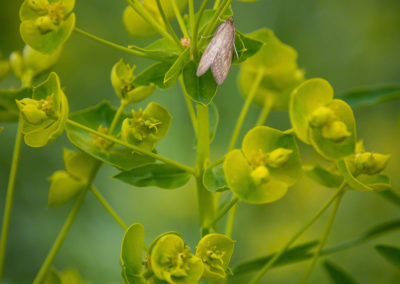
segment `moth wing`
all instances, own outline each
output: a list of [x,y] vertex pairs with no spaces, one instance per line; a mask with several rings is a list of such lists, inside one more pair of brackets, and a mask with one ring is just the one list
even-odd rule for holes
[[209,69],[213,62],[218,52],[223,46],[224,39],[223,41],[225,27],[228,25],[228,21],[220,25],[216,31],[212,39],[207,46],[201,58],[196,74],[198,77],[201,76]]
[[235,30],[232,24],[230,31],[229,32],[229,36],[226,37],[222,44],[222,48],[220,48],[213,61],[211,65],[211,70],[216,81],[220,86],[224,82],[229,72],[232,62],[232,57],[234,45],[235,34]]

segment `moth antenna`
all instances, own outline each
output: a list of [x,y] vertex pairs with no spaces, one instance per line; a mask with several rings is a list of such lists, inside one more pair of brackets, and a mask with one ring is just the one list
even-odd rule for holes
[[239,58],[239,57],[237,49],[235,43],[233,43],[235,53],[237,57],[238,60]]

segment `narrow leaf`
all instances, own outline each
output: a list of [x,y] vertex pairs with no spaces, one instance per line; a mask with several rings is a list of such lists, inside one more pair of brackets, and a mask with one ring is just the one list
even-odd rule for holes
[[164,77],[163,83],[168,86],[174,84],[177,79],[179,75],[182,71],[189,58],[190,54],[190,48],[186,48],[178,57],[171,67],[167,72]]
[[335,264],[329,261],[325,261],[323,264],[326,271],[332,281],[332,283],[337,284],[356,284],[357,282],[341,268]]
[[400,86],[399,85],[395,86],[372,87],[354,90],[353,90],[342,95],[341,98],[345,101],[352,107],[357,107],[363,105],[373,105],[384,102],[389,101],[396,100],[400,99]]
[[149,164],[132,169],[129,171],[122,172],[113,177],[134,186],[141,187],[146,187],[153,186],[165,189],[173,189],[178,188],[184,185],[188,182],[191,177],[189,173],[178,168],[167,164]]
[[316,165],[312,166],[303,166],[303,170],[306,175],[311,179],[317,183],[323,186],[331,188],[337,188],[343,181],[343,177],[338,173],[333,173],[332,170],[329,170],[323,167]]
[[169,70],[171,67],[172,63],[159,62],[161,63],[156,63],[147,68],[139,74],[137,76],[134,81],[135,86],[136,85],[143,86],[147,86],[153,83],[158,87],[162,89],[165,89],[170,87],[170,85],[164,83],[164,79],[165,75]]
[[384,258],[394,265],[399,269],[400,269],[400,247],[396,247],[387,245],[379,245],[375,246],[375,248]]
[[237,30],[236,29],[235,36],[235,46],[237,53],[234,54],[232,64],[239,64],[243,62],[248,58],[257,53],[259,49],[263,46],[262,42],[255,39],[249,37]]

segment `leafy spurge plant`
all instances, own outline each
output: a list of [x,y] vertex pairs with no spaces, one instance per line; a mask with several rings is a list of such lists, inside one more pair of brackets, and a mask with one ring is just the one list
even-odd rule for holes
[[[234,39],[236,52],[218,45],[218,53],[233,52],[232,64],[240,65],[239,86],[246,100],[241,111],[227,151],[223,157],[214,161],[210,159],[210,143],[214,137],[218,116],[218,108],[213,101],[218,91],[218,85],[210,70],[198,77],[196,73],[201,56],[210,40],[205,36],[212,34],[221,23],[228,20],[233,26],[231,0],[216,0],[213,7],[208,7],[209,1],[203,0],[195,14],[194,0],[128,0],[122,16],[125,27],[132,37],[148,37],[158,34],[163,36],[145,47],[123,46],[95,36],[75,26],[74,0],[25,0],[20,7],[20,34],[26,45],[22,52],[15,51],[6,59],[0,59],[0,79],[4,79],[11,70],[21,82],[21,89],[0,90],[0,122],[19,122],[9,180],[0,246],[0,277],[2,276],[13,195],[22,140],[30,147],[43,147],[51,143],[65,131],[75,150],[63,149],[64,170],[57,170],[50,178],[48,205],[53,208],[75,200],[70,214],[33,283],[85,283],[76,271],[68,270],[59,272],[52,267],[54,259],[89,190],[125,231],[121,248],[122,279],[128,284],[194,283],[225,283],[239,274],[253,270],[259,271],[245,283],[256,283],[267,272],[294,251],[298,253],[296,260],[312,259],[302,279],[306,283],[320,255],[327,253],[323,249],[342,197],[346,191],[385,192],[395,196],[391,189],[390,179],[382,173],[388,164],[390,155],[366,151],[361,141],[357,142],[356,124],[352,109],[346,100],[335,99],[333,89],[329,82],[320,78],[306,79],[304,71],[298,67],[296,50],[280,41],[272,31],[266,28],[246,34],[236,30]],[[159,235],[148,247],[145,243],[144,226],[137,222],[128,227],[112,208],[92,183],[103,163],[120,171],[113,178],[136,187],[158,187],[164,189],[174,189],[184,185],[194,178],[196,182],[201,233],[194,252],[178,232],[166,232]],[[314,181],[328,188],[336,188],[335,193],[295,235],[278,251],[272,255],[240,264],[231,271],[230,262],[235,246],[241,246],[231,238],[237,203],[265,204],[277,201],[285,196],[301,177],[303,172]],[[156,62],[140,72],[123,58],[110,67],[111,84],[120,101],[119,107],[115,108],[106,100],[97,105],[70,113],[67,96],[64,92],[61,78],[54,72],[49,73],[45,80],[39,75],[51,69],[67,49],[63,46],[73,31],[103,44]],[[180,81],[196,137],[196,164],[192,167],[170,159],[157,151],[157,142],[167,136],[169,128],[175,122],[167,109],[159,103],[151,102],[143,109],[136,105],[152,95],[156,88],[168,89]],[[333,204],[333,209],[325,231],[320,240],[291,248],[292,244]],[[288,110],[292,129],[280,130],[264,125],[270,112],[276,110]],[[255,127],[247,132],[238,150],[236,145],[246,114],[253,103],[262,109]],[[306,165],[301,161],[298,142],[310,145],[328,165]],[[227,228],[223,234],[216,225],[229,212]],[[330,276],[340,274],[340,270],[328,262],[324,264]],[[378,232],[388,232],[400,226],[399,222],[378,228]],[[379,247],[380,254],[399,254],[397,249]],[[214,62],[212,68],[222,68],[230,67],[230,62]],[[181,34],[174,30],[170,22],[175,17]],[[372,230],[358,242],[374,237],[376,231]],[[350,97],[346,99],[354,105],[357,97]]]

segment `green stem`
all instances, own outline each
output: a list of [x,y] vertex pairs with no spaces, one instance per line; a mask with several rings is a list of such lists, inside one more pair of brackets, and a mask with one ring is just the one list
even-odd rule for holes
[[119,107],[113,119],[109,129],[108,132],[109,135],[113,135],[113,131],[114,132],[118,122],[126,106],[126,104],[121,100],[120,106]]
[[203,0],[203,1],[200,7],[195,24],[193,30],[193,45],[192,43],[193,49],[193,53],[195,58],[197,58],[198,52],[197,53],[198,44],[197,46],[198,40],[198,36],[199,38],[198,32],[201,19],[209,0]]
[[163,8],[161,4],[160,0],[156,0],[156,3],[160,14],[166,28],[169,33],[177,44],[177,45],[181,47],[181,44],[179,39],[169,22],[166,16]]
[[214,220],[216,208],[215,207],[215,200],[213,194],[205,188],[202,181],[204,170],[206,165],[209,161],[209,156],[210,152],[209,147],[209,120],[208,107],[197,102],[197,123],[198,121],[197,130],[197,150],[196,173],[197,188],[199,213],[200,223],[202,228],[204,228]]
[[255,95],[262,78],[263,74],[263,70],[259,69],[257,73],[256,77],[248,94],[244,105],[243,106],[238,119],[236,123],[234,131],[228,148],[228,152],[229,152],[234,148],[241,129],[245,118]]
[[194,0],[189,0],[188,2],[189,18],[190,29],[192,37],[192,41],[193,39],[193,34],[195,22],[194,4]]
[[4,211],[2,227],[0,245],[0,283],[3,275],[4,262],[6,250],[10,220],[11,213],[14,193],[15,189],[15,185],[18,168],[21,148],[22,142],[22,137],[23,137],[21,129],[21,125],[19,125],[17,132],[15,141],[11,167],[9,177],[7,191],[5,206]]
[[73,126],[77,127],[95,135],[108,140],[117,144],[124,146],[137,152],[154,158],[158,160],[174,166],[179,168],[192,174],[196,174],[194,169],[190,167],[174,161],[167,158],[159,155],[152,152],[149,152],[141,148],[123,141],[106,134],[104,134],[72,120],[68,119],[67,123]]
[[239,199],[236,197],[234,197],[226,207],[222,209],[214,219],[214,220],[207,225],[208,228],[212,228],[218,221],[224,217],[229,210],[239,202]]
[[197,133],[197,120],[195,110],[193,106],[192,100],[190,98],[185,88],[182,76],[180,76],[180,82],[184,96],[187,107],[194,131]]
[[343,183],[326,203],[322,206],[310,220],[298,231],[289,240],[281,249],[279,252],[274,255],[274,257],[269,260],[263,267],[251,280],[248,284],[254,284],[258,282],[261,278],[273,265],[287,250],[310,226],[319,218],[322,214],[334,201],[337,197],[341,195],[344,190],[345,185]]
[[232,208],[228,217],[227,223],[226,224],[225,235],[229,237],[233,236],[232,235],[234,223],[235,218],[238,204],[237,202]]
[[221,0],[216,0],[213,8],[216,9],[218,8],[220,1]]
[[160,61],[165,61],[165,58],[158,56],[154,54],[148,53],[142,50],[137,50],[120,45],[107,40],[101,38],[83,30],[79,28],[75,27],[74,30],[76,32],[89,38],[106,45],[125,52],[138,56],[155,60]]
[[264,104],[264,105],[259,116],[256,124],[257,126],[261,126],[265,124],[270,113],[272,105],[272,99],[270,98],[266,98]]
[[300,283],[305,284],[308,280],[318,259],[325,244],[330,231],[331,231],[332,226],[338,210],[340,202],[344,192],[342,192],[336,199],[333,205],[333,207],[326,226],[323,234],[320,241],[311,261]]
[[176,42],[173,36],[169,34],[167,30],[164,29],[162,25],[161,25],[155,20],[154,16],[149,13],[138,0],[126,0],[127,3],[148,23],[161,35],[175,43],[176,43],[179,48],[183,48],[182,47],[179,41],[177,42]]
[[179,25],[182,32],[185,37],[188,37],[188,32],[185,24],[176,2],[178,0],[172,0],[172,4],[174,11],[176,17]]
[[103,206],[106,210],[114,219],[121,227],[125,232],[128,228],[128,227],[122,220],[109,204],[106,200],[94,185],[91,185],[90,188],[91,191],[98,200]]

